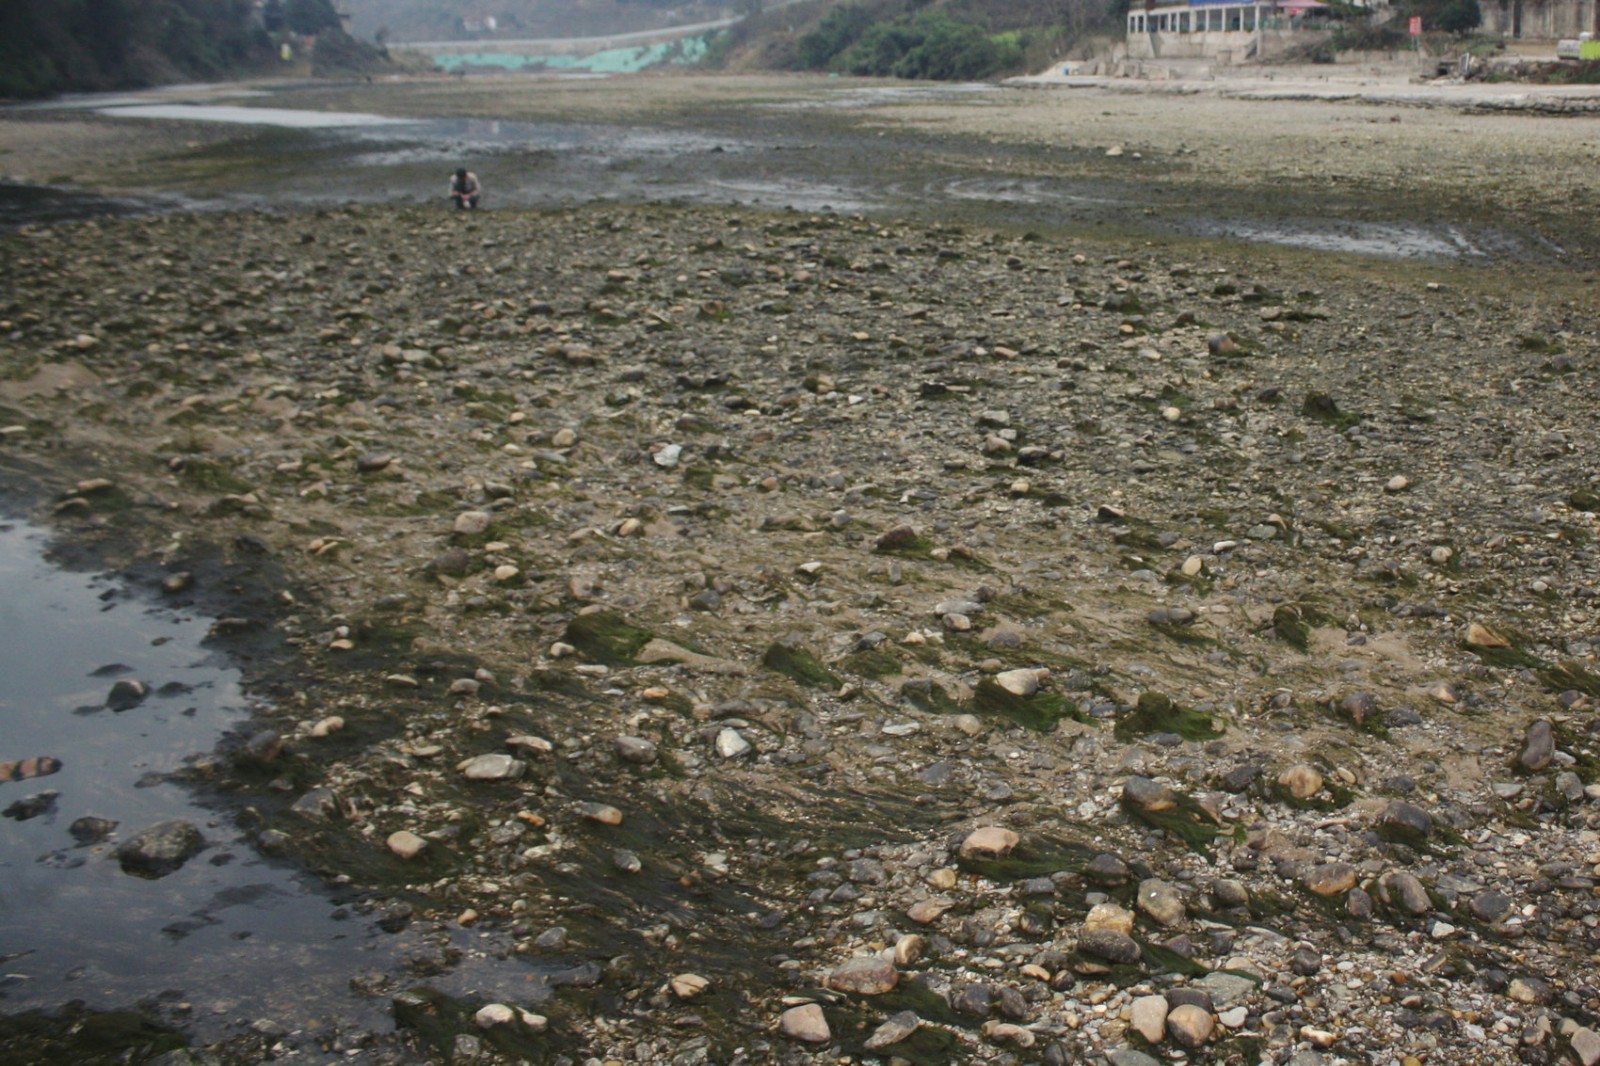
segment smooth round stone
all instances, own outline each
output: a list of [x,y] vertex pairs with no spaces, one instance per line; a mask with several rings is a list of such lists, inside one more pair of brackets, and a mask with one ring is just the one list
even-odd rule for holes
[[1048,675],[1048,671],[1028,668],[1003,671],[995,676],[996,683],[1003,689],[1013,695],[1024,698],[1032,696],[1038,692],[1041,680]]
[[1010,853],[1020,842],[1020,836],[1013,831],[1002,827],[991,826],[974,829],[963,841],[960,847],[961,857],[972,859],[1001,859]]
[[576,805],[575,809],[579,816],[587,820],[610,826],[620,825],[624,817],[621,810],[611,805],[592,802],[581,802]]
[[706,978],[700,975],[692,973],[684,973],[672,977],[669,982],[671,990],[674,996],[681,1000],[691,999],[705,992],[710,986],[711,982]]
[[1394,475],[1385,485],[1385,490],[1392,493],[1396,493],[1404,491],[1410,486],[1410,481],[1405,475]]
[[1138,962],[1142,956],[1141,948],[1130,936],[1109,929],[1085,930],[1078,938],[1078,948],[1083,954],[1115,964],[1129,964]]
[[1432,903],[1422,882],[1413,874],[1403,871],[1395,871],[1384,876],[1381,883],[1388,897],[1387,902],[1412,915],[1426,914],[1432,907]]
[[1396,800],[1388,803],[1380,814],[1379,821],[1381,825],[1407,830],[1426,837],[1432,830],[1432,818],[1427,812],[1413,804],[1403,801]]
[[830,972],[827,979],[828,986],[836,990],[861,995],[879,995],[891,990],[898,984],[898,972],[890,959],[874,955],[850,959]]
[[1305,881],[1307,889],[1320,896],[1330,896],[1345,892],[1356,886],[1357,878],[1357,870],[1352,864],[1340,862],[1334,862],[1319,865],[1311,869],[1306,875]]
[[1524,747],[1518,758],[1519,764],[1527,771],[1538,771],[1548,767],[1554,758],[1555,746],[1551,723],[1545,719],[1536,719],[1527,729]]
[[1213,897],[1220,906],[1229,908],[1236,907],[1248,906],[1250,899],[1247,887],[1240,881],[1233,879],[1217,879],[1211,883],[1211,892]]
[[1213,1033],[1215,1023],[1211,1013],[1197,1006],[1184,1004],[1173,1009],[1168,1015],[1166,1021],[1167,1030],[1174,1042],[1186,1048],[1195,1049],[1209,1041]]
[[1158,879],[1147,879],[1140,884],[1137,899],[1138,908],[1164,927],[1180,923],[1185,917],[1185,906],[1176,888],[1169,883]]
[[455,533],[468,536],[480,535],[487,531],[492,521],[492,517],[488,512],[480,511],[468,511],[458,515],[454,521],[453,528]]
[[935,921],[945,913],[954,905],[950,901],[926,899],[915,902],[907,910],[907,916],[910,920],[919,924],[927,924]]
[[467,779],[481,781],[506,780],[520,777],[523,771],[523,764],[512,755],[501,753],[494,753],[473,757],[458,764],[458,768]]
[[385,843],[391,852],[401,858],[408,860],[414,858],[426,848],[428,842],[423,838],[408,830],[401,830],[390,834]]
[[1149,995],[1136,998],[1130,1006],[1129,1026],[1136,1031],[1148,1042],[1153,1045],[1161,1043],[1166,1035],[1166,1022],[1169,1011],[1166,999],[1163,995]]
[[485,1029],[511,1024],[516,1019],[516,1012],[510,1007],[504,1004],[496,1003],[491,1003],[479,1009],[474,1015],[474,1022],[479,1027]]
[[1514,902],[1511,897],[1501,891],[1490,889],[1476,894],[1471,900],[1469,905],[1474,916],[1480,921],[1492,923],[1502,920],[1512,909]]
[[914,1011],[906,1010],[893,1015],[874,1030],[863,1043],[864,1048],[869,1051],[880,1051],[905,1040],[914,1034],[921,1026],[921,1020]]
[[831,1041],[831,1032],[821,1007],[815,1003],[798,1005],[785,1010],[780,1017],[780,1028],[784,1035],[801,1042],[821,1044]]
[[1290,796],[1297,800],[1306,800],[1321,790],[1324,784],[1324,778],[1321,772],[1307,764],[1296,764],[1283,771],[1278,777],[1277,782]]
[[619,755],[624,761],[640,765],[650,765],[658,759],[658,750],[656,744],[645,738],[630,736],[619,736],[616,741],[616,748]]
[[1176,800],[1171,790],[1148,778],[1137,776],[1131,776],[1123,782],[1122,798],[1125,802],[1147,812],[1157,812],[1175,807]]
[[123,871],[137,876],[152,879],[161,878],[177,870],[204,847],[204,839],[199,829],[191,823],[183,820],[169,820],[151,826],[141,831],[118,847],[116,853]]
[[1135,921],[1135,914],[1112,901],[1093,905],[1084,921],[1084,929],[1089,930],[1109,930],[1125,935],[1131,934]]

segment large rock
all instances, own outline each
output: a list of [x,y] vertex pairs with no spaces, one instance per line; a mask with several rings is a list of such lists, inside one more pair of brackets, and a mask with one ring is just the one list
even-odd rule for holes
[[784,1011],[780,1017],[780,1027],[784,1035],[801,1042],[821,1044],[831,1041],[831,1031],[820,1006],[813,1003],[791,1007]]
[[1186,912],[1184,903],[1176,888],[1168,882],[1152,878],[1141,882],[1137,896],[1137,906],[1159,924],[1165,926],[1175,925],[1183,920]]
[[1135,998],[1131,1005],[1129,1023],[1131,1028],[1138,1032],[1149,1044],[1159,1044],[1165,1039],[1168,1008],[1167,999],[1161,995],[1147,995]]
[[131,875],[153,879],[161,878],[177,870],[204,847],[204,839],[199,829],[191,823],[183,820],[170,820],[153,825],[141,831],[118,847],[116,854],[123,870]]
[[1173,1009],[1166,1018],[1167,1030],[1174,1042],[1186,1048],[1193,1049],[1200,1047],[1210,1040],[1214,1030],[1215,1022],[1211,1013],[1197,1006],[1190,1004],[1183,1004]]
[[830,972],[827,979],[828,986],[836,990],[861,995],[879,995],[892,990],[898,984],[898,973],[892,961],[881,956],[874,955],[852,958]]
[[964,839],[960,847],[960,853],[963,858],[976,859],[1000,859],[1005,857],[1020,843],[1020,837],[1014,831],[1001,827],[988,826],[975,829]]

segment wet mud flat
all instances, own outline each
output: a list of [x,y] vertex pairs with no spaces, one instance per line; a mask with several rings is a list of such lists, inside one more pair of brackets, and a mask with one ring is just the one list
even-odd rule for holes
[[[1569,181],[1591,158],[1582,118],[1518,112],[1478,114],[1447,91],[1365,99],[1240,98],[1214,86],[1182,94],[1115,82],[1093,89],[897,85],[847,79],[665,76],[577,81],[532,77],[406,80],[375,85],[282,84],[77,101],[41,109],[10,109],[0,121],[0,165],[22,184],[0,198],[0,217],[16,224],[44,216],[39,188],[149,198],[149,208],[326,207],[355,202],[419,203],[437,200],[444,176],[460,162],[474,166],[487,181],[489,206],[536,207],[587,202],[705,204],[851,213],[1148,237],[1183,235],[1420,259],[1511,260],[1593,265],[1595,194],[1587,183]],[[237,125],[253,112],[261,126]]]
[[373,916],[407,939],[400,968],[351,975],[391,1024],[341,1046],[293,1023],[218,1047],[228,1062],[283,1054],[357,1061],[577,1061],[1144,1062],[1178,1048],[1199,1062],[1565,1062],[1596,1046],[1597,680],[1600,475],[1586,437],[1598,392],[1591,276],[1561,260],[1429,257],[1423,263],[1156,235],[794,210],[601,203],[467,215],[392,204],[154,217],[30,227],[0,238],[12,290],[0,310],[0,462],[7,482],[73,551],[160,584],[182,571],[244,643],[246,680],[285,746],[262,764],[220,759],[206,786],[246,801],[250,845],[379,900]]

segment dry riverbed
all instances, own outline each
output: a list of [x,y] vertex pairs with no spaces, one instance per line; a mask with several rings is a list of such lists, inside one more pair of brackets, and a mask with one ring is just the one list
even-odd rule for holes
[[[375,915],[425,943],[402,973],[353,973],[355,987],[393,1002],[397,1033],[302,1031],[287,1017],[213,1049],[224,1061],[1115,1062],[1454,1064],[1599,1061],[1600,844],[1600,472],[1592,447],[1598,363],[1592,277],[1559,261],[1423,265],[1204,242],[924,219],[613,204],[465,215],[409,205],[134,218],[27,228],[0,238],[0,464],[12,505],[54,525],[65,557],[111,565],[171,602],[215,613],[217,644],[241,656],[259,702],[259,729],[188,776],[234,800],[261,849],[370,891]],[[1282,136],[1316,121],[1388,145],[1370,180],[1400,180],[1434,119],[1367,125],[1361,105],[1298,102]],[[430,979],[483,959],[526,973],[521,996],[444,998]],[[1187,137],[1202,159],[1244,156],[1217,116],[1280,115],[1283,103],[1211,100]],[[1482,203],[1494,156],[1441,180],[1440,201]],[[1439,113],[1453,123],[1510,122],[1545,145],[1544,121]],[[1094,142],[1130,152],[1167,150],[1122,128]],[[1528,209],[1556,215],[1558,188],[1529,179]],[[1218,181],[1247,194],[1255,163],[1221,164]],[[376,90],[339,90],[328,105],[379,110]],[[1323,166],[1300,142],[1267,140],[1271,155]],[[36,1052],[42,1029],[12,1027],[0,1047]],[[1095,106],[1126,116],[1146,98],[1105,95]],[[1018,107],[1056,109],[1080,98],[1030,94]]]

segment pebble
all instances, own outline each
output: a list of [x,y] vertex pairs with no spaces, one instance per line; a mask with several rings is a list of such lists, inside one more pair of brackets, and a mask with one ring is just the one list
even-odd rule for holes
[[1211,1013],[1197,1006],[1185,1004],[1171,1010],[1166,1020],[1166,1028],[1174,1042],[1185,1048],[1194,1049],[1201,1047],[1210,1040],[1214,1031],[1214,1020]]
[[1296,800],[1307,800],[1323,789],[1325,781],[1322,772],[1307,764],[1301,763],[1292,766],[1281,772],[1277,778],[1278,784]]
[[814,1002],[791,1007],[784,1011],[780,1017],[780,1028],[784,1035],[801,1042],[818,1044],[827,1043],[832,1039],[832,1034],[822,1008]]
[[1357,870],[1352,864],[1341,862],[1320,864],[1311,868],[1305,876],[1305,883],[1308,890],[1320,896],[1332,896],[1348,891],[1357,884]]
[[865,996],[878,995],[891,991],[897,984],[899,977],[896,967],[890,959],[874,955],[853,958],[832,970],[827,977],[827,986],[836,990]]
[[1147,879],[1140,884],[1137,896],[1137,907],[1160,925],[1171,926],[1180,923],[1186,915],[1185,905],[1176,888],[1167,882],[1157,879]]
[[406,830],[401,830],[390,834],[386,840],[386,845],[391,852],[403,859],[410,860],[419,855],[427,846],[427,841],[413,832]]
[[525,769],[524,764],[510,754],[494,753],[472,757],[459,763],[457,768],[467,779],[481,781],[512,780],[520,777]]
[[205,842],[200,830],[192,823],[182,820],[168,820],[148,827],[136,833],[116,849],[116,855],[124,872],[148,879],[157,879],[172,874],[203,849]]
[[987,826],[975,829],[965,837],[960,846],[960,853],[963,858],[974,859],[1003,859],[1020,843],[1020,835],[1005,827]]
[[1135,997],[1130,1007],[1129,1025],[1151,1044],[1159,1044],[1165,1039],[1168,1006],[1166,998],[1160,994]]

